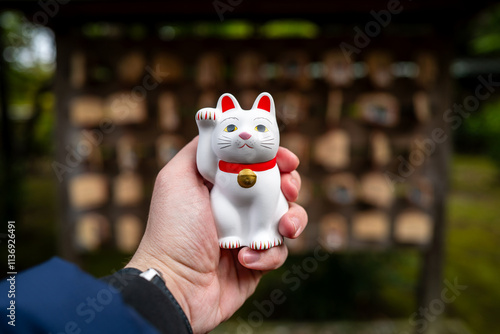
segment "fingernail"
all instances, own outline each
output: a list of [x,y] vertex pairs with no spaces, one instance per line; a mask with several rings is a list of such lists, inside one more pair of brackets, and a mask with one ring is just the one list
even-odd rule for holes
[[297,190],[299,189],[299,185],[298,180],[294,177],[292,177],[291,180],[290,180],[293,185],[296,185],[294,186],[298,189]]
[[294,232],[293,237],[296,237],[300,232],[300,225],[297,217],[290,217],[290,222],[292,223]]
[[251,264],[255,263],[259,261],[261,256],[261,253],[258,253],[254,251],[248,253],[243,256],[243,260],[245,263],[246,264]]

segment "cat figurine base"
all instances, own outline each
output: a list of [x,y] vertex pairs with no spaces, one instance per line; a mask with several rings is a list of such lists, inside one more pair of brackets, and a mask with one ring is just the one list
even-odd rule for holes
[[198,111],[195,117],[199,131],[199,140],[196,159],[199,172],[203,177],[214,185],[210,194],[212,211],[216,222],[220,248],[232,249],[246,246],[258,250],[267,249],[283,244],[283,238],[278,231],[278,222],[288,209],[288,204],[281,190],[281,180],[276,158],[279,145],[279,131],[277,123],[274,101],[269,93],[261,93],[250,110],[242,110],[234,96],[226,93],[219,98],[216,108],[204,108]]

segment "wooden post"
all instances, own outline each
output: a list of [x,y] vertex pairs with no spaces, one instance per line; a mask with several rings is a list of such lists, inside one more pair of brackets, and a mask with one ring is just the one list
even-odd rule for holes
[[[445,132],[448,138],[442,143],[436,143],[435,150],[431,157],[433,169],[428,171],[434,186],[434,204],[433,208],[434,226],[434,231],[432,240],[428,247],[423,251],[419,285],[417,289],[418,303],[417,313],[432,306],[433,300],[441,300],[441,292],[443,288],[443,266],[445,255],[445,250],[446,212],[445,205],[448,188],[449,162],[451,158],[452,148],[452,134],[448,125],[443,118],[443,113],[452,106],[451,94],[452,90],[451,85],[452,84],[449,72],[451,55],[442,55],[439,77],[441,78],[437,85],[440,96],[437,106],[438,110],[437,116],[434,122],[432,122],[432,129],[442,128]],[[440,316],[435,314],[436,319],[432,321],[427,321],[428,325],[425,329],[425,333],[436,333],[435,326],[439,322]],[[443,49],[448,50],[452,50],[452,45],[448,44],[448,47]]]
[[[67,130],[69,126],[69,112],[68,108],[70,96],[68,89],[69,73],[70,69],[71,49],[70,45],[71,41],[71,29],[57,29],[57,25],[55,29],[57,56],[56,62],[57,64],[55,83],[56,109],[56,119],[55,134],[56,150],[54,163],[66,164],[66,159],[67,151],[64,144],[69,142],[67,135]],[[73,241],[74,227],[72,223],[74,219],[69,201],[68,184],[68,179],[71,177],[70,172],[62,174],[62,177],[57,179],[58,185],[58,208],[59,254],[64,258],[73,262],[78,262],[78,258],[75,253]]]

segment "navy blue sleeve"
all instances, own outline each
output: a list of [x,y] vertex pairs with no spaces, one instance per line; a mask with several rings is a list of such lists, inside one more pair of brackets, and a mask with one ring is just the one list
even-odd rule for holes
[[111,286],[121,292],[124,302],[132,307],[142,316],[152,324],[162,333],[187,334],[192,334],[192,329],[188,320],[184,312],[161,278],[157,275],[150,281],[140,277],[141,271],[134,268],[126,268],[116,272],[112,275],[100,278]]
[[[6,333],[137,333],[158,333],[157,329],[141,316],[131,306],[124,302],[121,293],[111,286],[83,272],[76,266],[58,258],[54,258],[44,263],[27,270],[15,276],[15,280],[9,275],[0,284],[0,307],[2,315],[0,319],[0,333]],[[8,292],[13,290],[14,295],[8,296]]]

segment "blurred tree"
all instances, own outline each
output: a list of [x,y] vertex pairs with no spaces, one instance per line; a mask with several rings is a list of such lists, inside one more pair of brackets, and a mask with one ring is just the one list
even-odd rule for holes
[[[30,23],[22,14],[10,11],[0,14],[1,38],[4,46],[3,50],[4,72],[7,90],[7,118],[2,121],[11,122],[14,137],[10,139],[16,153],[37,153],[42,154],[50,152],[52,143],[51,133],[52,129],[49,124],[53,124],[53,117],[51,101],[53,100],[52,96],[41,93],[49,91],[49,84],[53,76],[55,67],[55,50],[53,33],[50,29]],[[42,128],[35,128],[39,125],[38,120]],[[37,144],[33,147],[33,143]]]
[[490,8],[489,8],[481,13],[471,24],[471,34],[470,47],[473,53],[477,55],[485,55],[500,54],[500,5],[498,4]]
[[486,102],[478,114],[472,114],[470,118],[464,123],[463,130],[467,137],[460,140],[462,142],[468,139],[467,145],[478,153],[478,149],[482,147],[483,153],[487,154],[495,163],[500,170],[500,145],[498,145],[498,139],[500,135],[500,99],[495,99],[497,100]]
[[[34,249],[42,250],[35,254],[21,248],[16,253],[19,270],[54,254],[53,247],[49,244],[54,244],[55,232],[53,228],[55,221],[53,186],[44,166],[43,161],[50,157],[54,144],[52,132],[54,126],[53,95],[50,91],[51,83],[55,67],[55,51],[53,34],[50,29],[32,24],[21,13],[10,11],[0,12],[0,77],[1,137],[0,180],[2,187],[0,194],[0,219],[4,222],[8,220],[17,220],[16,238],[29,240]],[[31,202],[32,196],[40,195],[41,201]],[[34,216],[33,213],[41,207],[44,209]]]
[[[500,55],[500,4],[497,4],[485,10],[472,21],[468,28],[467,35],[467,51],[465,63],[467,63],[469,58],[480,56],[482,57],[482,61],[470,64],[472,69],[462,81],[457,89],[462,90],[462,96],[474,94],[474,90],[477,84],[477,75],[481,74],[485,75],[494,74],[494,82],[498,81],[498,66],[492,66],[499,63],[498,58]],[[480,110],[471,114],[465,121],[462,126],[457,129],[454,134],[456,150],[460,153],[486,154],[494,161],[500,170],[500,147],[498,144],[498,137],[500,134],[500,105],[499,92],[495,92],[490,98],[481,103]]]

